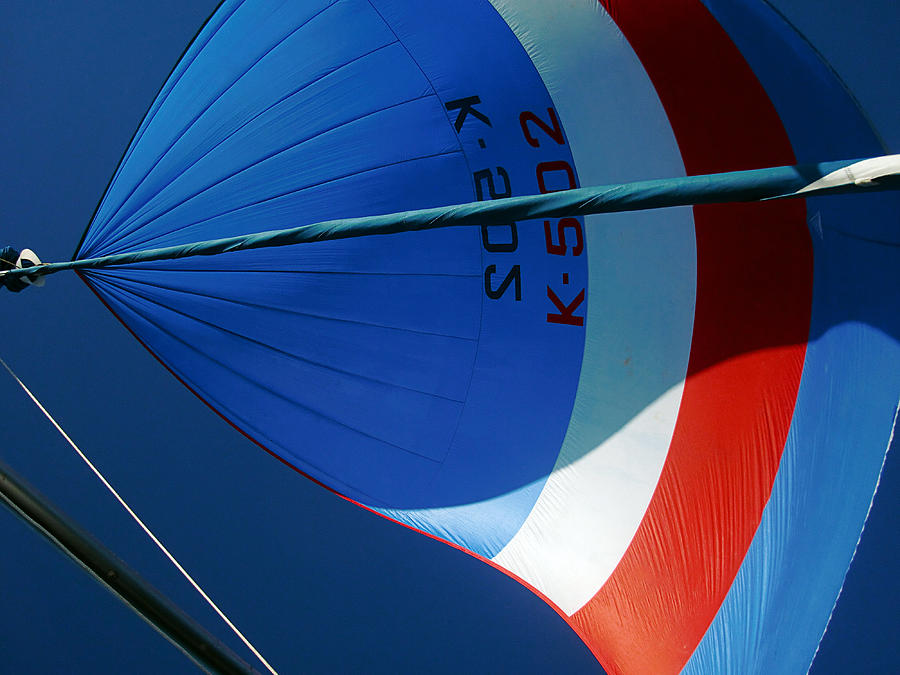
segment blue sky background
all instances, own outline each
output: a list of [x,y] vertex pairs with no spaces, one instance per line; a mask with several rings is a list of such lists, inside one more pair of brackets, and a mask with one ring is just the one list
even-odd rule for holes
[[[513,581],[468,556],[363,512],[288,470],[231,429],[161,368],[74,275],[57,275],[44,290],[0,295],[4,325],[0,352],[205,587],[281,672],[598,672],[595,660],[553,610]],[[33,247],[45,260],[68,260],[131,135],[180,53],[216,4],[216,0],[177,0],[59,3],[6,0],[0,7],[0,63],[3,179],[0,183],[0,243]],[[0,515],[0,671],[12,673],[194,673],[195,667],[126,608],[5,510]],[[0,386],[4,428],[0,457],[214,632],[244,653],[211,613],[128,520],[9,379]],[[900,464],[896,448],[889,456],[876,502],[833,620],[812,670],[813,674],[890,672],[897,669],[898,585],[897,505],[900,500]],[[900,63],[896,42],[900,5],[884,0],[777,1],[776,5],[805,32],[855,93],[892,152],[900,152]]]

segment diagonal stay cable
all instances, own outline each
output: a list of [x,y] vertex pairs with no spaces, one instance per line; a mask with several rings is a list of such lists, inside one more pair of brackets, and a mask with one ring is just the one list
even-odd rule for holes
[[137,524],[188,582],[242,642],[257,658],[272,675],[278,675],[275,670],[254,646],[216,604],[134,511],[59,424],[24,383],[1,357],[0,363],[23,390],[59,433]]

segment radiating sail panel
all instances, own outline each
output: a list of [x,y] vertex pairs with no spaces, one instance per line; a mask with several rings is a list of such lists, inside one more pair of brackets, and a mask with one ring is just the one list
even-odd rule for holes
[[[573,626],[608,672],[792,672],[808,668],[839,590],[874,491],[894,421],[900,389],[897,194],[696,207],[363,237],[83,271],[87,283],[166,367],[235,427],[290,465],[358,504],[474,553],[535,589]],[[851,97],[805,41],[763,2],[705,0],[551,3],[528,0],[265,2],[224,2],[188,49],[143,120],[79,249],[79,258],[142,250],[344,218],[644,179],[868,156],[882,151]]]

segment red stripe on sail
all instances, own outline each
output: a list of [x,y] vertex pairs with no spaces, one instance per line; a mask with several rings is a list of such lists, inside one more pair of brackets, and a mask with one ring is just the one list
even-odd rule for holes
[[[648,510],[621,562],[601,590],[570,619],[609,673],[678,673],[702,638],[730,588],[758,526],[780,462],[800,382],[810,319],[812,288],[812,249],[805,220],[805,203],[792,201],[695,207],[698,279],[692,348],[682,402],[669,452]],[[601,0],[629,41],[650,76],[671,123],[689,175],[796,163],[787,134],[765,91],[731,40],[699,0],[670,0],[641,3]]]

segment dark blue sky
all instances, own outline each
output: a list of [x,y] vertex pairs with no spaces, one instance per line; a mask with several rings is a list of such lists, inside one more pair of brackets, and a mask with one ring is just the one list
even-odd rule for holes
[[[205,587],[281,672],[598,672],[595,660],[553,610],[510,579],[465,555],[359,510],[293,473],[232,430],[162,369],[74,275],[57,275],[44,290],[2,296],[5,329],[0,351]],[[69,258],[128,140],[180,53],[217,1],[38,3],[8,0],[0,8],[0,80],[2,84],[2,242],[31,247],[49,261]],[[0,671],[14,673],[193,673],[194,667],[128,610],[5,510],[0,513]],[[232,645],[235,641],[118,508],[9,380],[0,386],[4,425],[3,459],[191,613]],[[895,450],[889,457],[881,488],[853,567],[812,673],[885,672],[895,669],[898,595],[897,507],[900,493],[900,461]],[[783,1],[776,4],[808,34],[854,90],[893,152],[899,152],[896,33],[900,11],[888,0],[827,2],[834,12],[821,12],[821,3]]]

